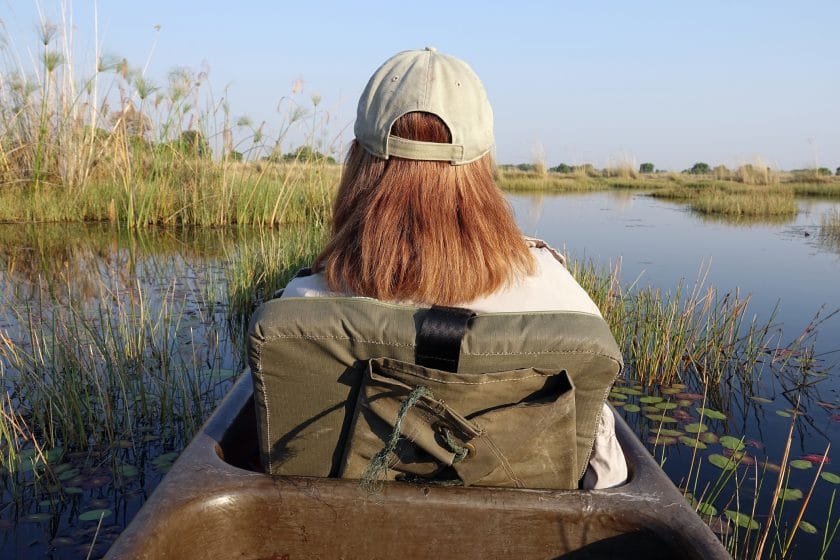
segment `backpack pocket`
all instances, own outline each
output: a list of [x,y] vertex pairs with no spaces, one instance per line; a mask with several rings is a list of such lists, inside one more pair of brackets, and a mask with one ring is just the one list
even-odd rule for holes
[[370,481],[405,478],[469,485],[577,489],[574,387],[566,371],[531,368],[476,374],[453,373],[386,358],[370,359],[364,374],[339,476]]

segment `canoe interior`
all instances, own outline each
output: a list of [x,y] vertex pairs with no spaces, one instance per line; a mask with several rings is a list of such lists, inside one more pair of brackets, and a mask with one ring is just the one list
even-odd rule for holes
[[508,558],[561,559],[597,558],[694,559],[730,558],[717,539],[696,515],[626,425],[617,417],[616,430],[628,460],[630,479],[623,487],[597,491],[565,491],[488,488],[441,487],[389,482],[376,494],[367,494],[355,481],[304,477],[268,477],[259,470],[250,373],[245,373],[108,553],[106,558],[288,560],[307,558],[384,559],[456,558],[460,560]]

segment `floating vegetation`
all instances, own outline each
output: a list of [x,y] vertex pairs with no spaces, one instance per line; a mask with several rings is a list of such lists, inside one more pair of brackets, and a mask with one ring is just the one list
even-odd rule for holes
[[684,435],[683,431],[666,428],[656,427],[651,427],[650,432],[660,435],[664,436],[679,437]]
[[758,530],[761,526],[757,521],[750,516],[733,510],[725,510],[724,514],[727,518],[738,526],[744,528],[751,530]]
[[649,437],[648,437],[647,441],[655,446],[660,446],[675,445],[679,440],[678,438],[670,436],[654,435]]
[[796,488],[786,488],[781,491],[780,498],[784,501],[795,501],[799,500],[803,498],[803,492]]
[[677,423],[678,421],[674,418],[670,416],[657,414],[649,414],[645,417],[652,421],[657,422],[664,424],[669,423]]
[[738,463],[733,458],[724,456],[719,454],[712,454],[708,456],[708,461],[713,465],[721,469],[727,470],[731,470],[735,469]]
[[695,410],[702,416],[709,419],[716,420],[726,420],[727,416],[721,412],[713,409],[702,407],[696,407]]
[[721,436],[719,441],[722,446],[726,448],[735,451],[743,450],[745,446],[741,438],[737,438],[729,435]]
[[719,437],[716,433],[706,431],[699,434],[699,440],[707,444],[714,444],[719,442]]
[[691,423],[684,426],[684,430],[689,433],[697,434],[698,433],[707,431],[709,429],[705,424],[697,422],[699,423]]
[[790,466],[797,469],[803,470],[812,468],[813,464],[809,461],[800,459],[790,461]]
[[679,439],[681,443],[690,447],[698,449],[706,449],[707,445],[703,442],[699,440],[699,438],[687,436],[680,436]]
[[81,521],[98,521],[103,518],[110,517],[114,513],[109,509],[97,509],[93,510],[89,510],[82,513],[77,517]]
[[822,479],[826,480],[826,481],[836,485],[840,484],[840,475],[830,472],[825,471],[820,474]]
[[799,528],[806,533],[811,534],[817,534],[819,531],[817,527],[807,521],[802,520],[800,523]]

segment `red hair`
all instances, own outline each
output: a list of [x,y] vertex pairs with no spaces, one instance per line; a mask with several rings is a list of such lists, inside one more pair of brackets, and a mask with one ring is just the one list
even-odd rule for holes
[[[327,284],[332,290],[385,300],[444,305],[463,304],[496,291],[516,277],[534,273],[535,263],[507,203],[493,179],[493,165],[489,153],[473,163],[453,165],[448,162],[410,160],[396,157],[385,160],[369,154],[355,139],[350,148],[334,205],[331,240],[314,261],[313,269],[324,272]],[[451,141],[448,129],[441,119],[429,113],[413,112],[402,116],[393,125],[391,133],[407,139],[443,143]]]

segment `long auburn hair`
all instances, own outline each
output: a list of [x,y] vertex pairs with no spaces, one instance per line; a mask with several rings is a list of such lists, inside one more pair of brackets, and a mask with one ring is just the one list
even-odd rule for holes
[[[493,164],[489,154],[469,164],[452,165],[448,162],[411,160],[392,156],[387,160],[371,155],[355,139],[350,147],[334,205],[331,239],[313,263],[313,268],[324,273],[328,286],[335,291],[393,301],[410,301],[420,304],[457,305],[490,294],[517,277],[534,273],[535,262],[505,200],[493,179]],[[422,112],[411,112],[400,117],[393,125],[391,134],[413,140],[443,143],[452,141],[448,128],[438,116]]]

